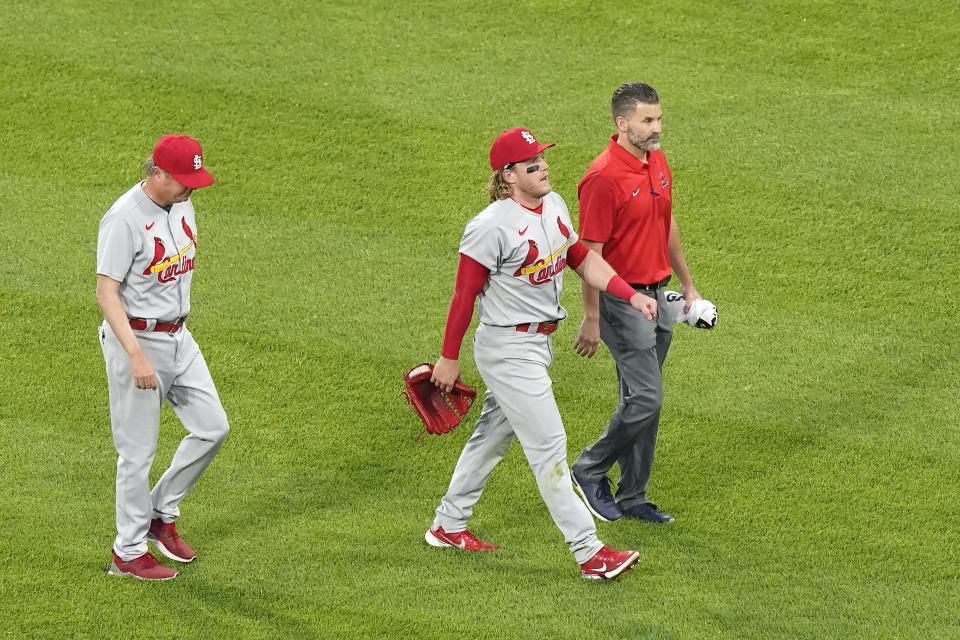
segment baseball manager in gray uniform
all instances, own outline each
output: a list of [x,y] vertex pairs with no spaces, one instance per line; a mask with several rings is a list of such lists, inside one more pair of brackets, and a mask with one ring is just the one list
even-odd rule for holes
[[436,364],[432,380],[437,386],[449,390],[459,377],[459,351],[477,299],[480,323],[474,339],[474,359],[487,388],[481,414],[455,468],[447,491],[424,538],[430,546],[458,548],[469,551],[496,551],[496,545],[477,539],[465,526],[491,472],[506,453],[515,438],[519,440],[549,512],[579,564],[583,578],[613,579],[632,566],[640,555],[635,551],[615,551],[598,540],[592,515],[573,491],[566,455],[566,437],[548,373],[553,357],[552,334],[567,314],[559,302],[565,266],[569,266],[593,286],[622,298],[650,320],[656,312],[656,301],[633,290],[598,254],[587,249],[576,235],[563,199],[552,191],[544,151],[554,145],[538,143],[528,129],[518,128],[503,132],[492,145],[489,158],[493,174],[488,188],[491,204],[467,224],[462,240],[456,285],[447,320],[441,358]]
[[[204,358],[185,323],[190,310],[190,289],[197,251],[197,224],[191,197],[193,190],[211,185],[215,180],[204,167],[200,143],[186,136],[163,135],[145,164],[146,179],[131,188],[110,207],[99,224],[96,297],[106,319],[100,328],[100,340],[106,365],[113,439],[118,456],[116,482],[116,535],[109,573],[151,580],[176,578],[178,572],[159,563],[148,550],[148,540],[166,557],[178,562],[191,562],[197,555],[179,536],[174,523],[179,514],[179,503],[216,455],[229,431],[228,422]],[[170,465],[151,490],[148,480],[158,441],[160,412],[165,399],[189,432],[180,444]]]

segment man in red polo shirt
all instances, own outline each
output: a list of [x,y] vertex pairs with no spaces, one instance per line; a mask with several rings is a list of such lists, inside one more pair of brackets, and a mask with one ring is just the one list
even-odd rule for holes
[[[672,216],[672,177],[660,144],[662,110],[657,92],[645,83],[627,83],[615,90],[610,108],[619,133],[613,136],[607,149],[593,161],[579,185],[579,234],[585,245],[599,253],[633,288],[664,305],[664,288],[673,273],[679,278],[687,312],[693,300],[700,298],[684,259],[677,225]],[[662,512],[647,498],[663,396],[661,370],[671,341],[672,327],[665,313],[649,321],[620,299],[582,283],[584,317],[574,348],[582,356],[593,357],[602,338],[616,361],[619,386],[619,404],[601,437],[580,454],[572,467],[573,482],[593,514],[609,522],[624,517],[659,523],[673,522],[674,517]],[[621,470],[616,497],[612,496],[607,475],[615,461]]]

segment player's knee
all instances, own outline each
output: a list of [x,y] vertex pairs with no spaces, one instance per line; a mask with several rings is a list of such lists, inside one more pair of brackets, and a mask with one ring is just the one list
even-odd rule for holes
[[225,414],[222,419],[216,427],[214,431],[214,437],[213,439],[219,443],[222,443],[226,438],[230,431],[230,426],[227,420]]
[[219,414],[208,418],[204,423],[201,431],[194,432],[195,434],[204,439],[215,443],[219,447],[229,434],[230,428],[225,412],[220,412]]
[[567,439],[565,434],[558,434],[558,435],[545,439],[538,448],[540,451],[540,458],[544,461],[541,466],[543,469],[550,469],[558,460],[566,464],[567,444]]
[[560,458],[551,460],[539,466],[536,475],[537,483],[542,493],[546,494],[548,492],[554,493],[563,491],[571,487],[569,474],[569,470],[565,458]]
[[650,389],[645,391],[634,393],[624,400],[622,408],[622,414],[626,420],[640,419],[660,411],[663,404],[663,395],[662,390]]
[[118,461],[117,466],[118,470],[127,473],[140,473],[147,476],[154,460],[156,451],[155,447],[145,446],[137,446],[135,447],[126,447],[122,452],[118,452]]

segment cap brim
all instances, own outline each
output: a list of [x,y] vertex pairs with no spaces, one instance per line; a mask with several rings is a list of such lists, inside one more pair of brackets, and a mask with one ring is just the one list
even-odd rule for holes
[[529,160],[535,157],[540,154],[545,150],[551,147],[555,146],[556,143],[543,144],[539,144],[535,153],[527,158],[519,161],[524,162]]
[[177,182],[186,187],[193,189],[198,189],[212,185],[215,181],[212,175],[205,169],[201,169],[186,175],[180,174],[170,174]]

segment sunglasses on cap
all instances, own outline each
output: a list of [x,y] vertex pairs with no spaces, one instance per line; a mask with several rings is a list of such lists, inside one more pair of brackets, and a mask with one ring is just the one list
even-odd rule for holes
[[[527,167],[526,172],[527,174],[531,174],[536,172],[540,170],[540,165],[538,164]],[[507,164],[503,167],[503,171],[511,168],[520,162],[524,161],[519,161],[517,162],[512,162]]]

